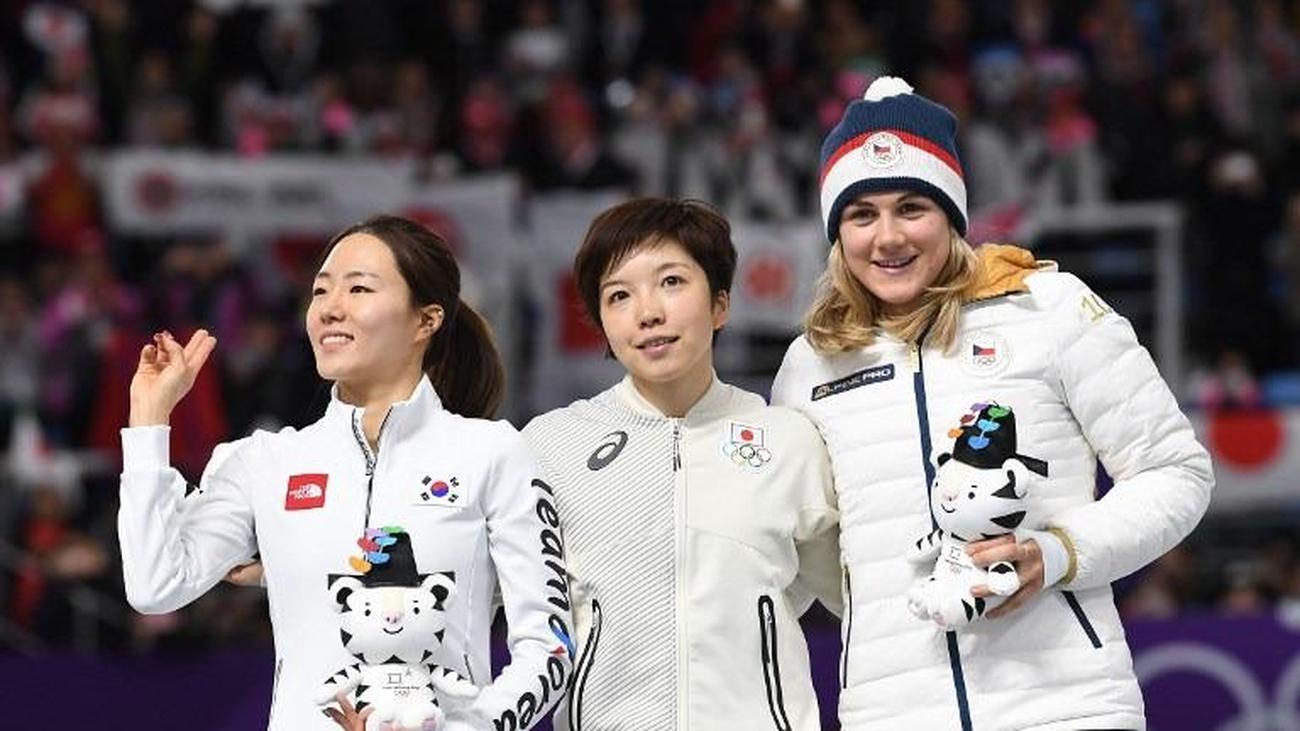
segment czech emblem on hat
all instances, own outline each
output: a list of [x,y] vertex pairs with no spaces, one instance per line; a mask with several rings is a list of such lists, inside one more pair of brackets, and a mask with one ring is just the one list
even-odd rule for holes
[[886,168],[893,167],[901,161],[903,153],[903,143],[897,136],[889,132],[882,131],[871,135],[863,144],[861,150],[866,162],[873,167],[880,168]]

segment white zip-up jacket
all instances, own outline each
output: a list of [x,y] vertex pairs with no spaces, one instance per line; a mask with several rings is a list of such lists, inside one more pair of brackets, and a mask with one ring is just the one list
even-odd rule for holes
[[[311,698],[327,677],[355,660],[344,650],[326,576],[353,572],[348,563],[365,528],[399,525],[409,532],[419,572],[454,571],[456,594],[448,605],[443,646],[432,662],[456,671],[483,688],[471,710],[500,729],[527,729],[560,697],[571,667],[566,637],[571,625],[556,511],[551,493],[522,437],[507,423],[464,418],[445,410],[427,379],[422,379],[409,399],[393,405],[380,430],[377,453],[372,454],[361,430],[362,410],[338,400],[337,387],[323,418],[302,430],[260,431],[249,437],[217,447],[198,487],[191,489],[169,463],[167,426],[122,429],[124,463],[118,524],[128,602],[143,613],[169,612],[190,603],[219,582],[228,570],[259,552],[264,567],[277,659],[269,728],[276,731],[337,730]],[[489,660],[489,635],[498,583],[509,627],[510,664],[492,681]]]
[[[955,348],[946,353],[927,347],[917,348],[884,334],[868,348],[831,357],[819,356],[802,336],[790,346],[774,385],[773,402],[797,406],[818,422],[831,454],[838,491],[849,600],[842,629],[844,648],[840,716],[844,729],[1013,729],[1144,728],[1144,709],[1109,583],[1154,560],[1186,536],[1206,511],[1213,482],[1210,459],[1127,321],[1104,304],[1079,280],[1015,247],[981,247],[982,291],[963,309]],[[1026,526],[1049,526],[1071,551],[1071,567],[1063,580],[1011,614],[946,633],[908,612],[907,591],[932,565],[908,562],[908,548],[932,529],[928,495],[938,455],[954,448],[950,431],[975,403],[1010,405],[1015,414],[1019,453],[1048,461],[1049,477],[1031,483]],[[1098,459],[1115,484],[1100,500],[1095,495]]]
[[669,418],[647,403],[627,378],[609,390],[536,418],[523,430],[553,483],[567,549],[578,645],[573,686],[555,714],[556,729],[574,731],[628,729],[742,731],[773,729],[809,731],[820,728],[805,639],[797,619],[816,596],[837,610],[841,591],[833,488],[824,446],[814,427],[794,410],[767,408],[762,398],[714,380],[706,395],[681,418]]

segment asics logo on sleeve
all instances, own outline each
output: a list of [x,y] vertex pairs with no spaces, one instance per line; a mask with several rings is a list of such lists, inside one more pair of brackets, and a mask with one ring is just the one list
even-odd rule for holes
[[628,434],[622,430],[612,432],[604,437],[605,441],[596,448],[590,456],[587,462],[588,469],[592,471],[599,471],[613,462],[623,450],[628,441]]

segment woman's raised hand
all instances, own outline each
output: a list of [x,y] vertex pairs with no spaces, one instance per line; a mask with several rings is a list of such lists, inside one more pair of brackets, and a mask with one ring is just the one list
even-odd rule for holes
[[216,338],[200,328],[183,347],[169,332],[155,334],[152,342],[142,348],[138,366],[130,386],[130,407],[129,426],[166,425],[173,409],[189,391],[201,369],[216,345]]

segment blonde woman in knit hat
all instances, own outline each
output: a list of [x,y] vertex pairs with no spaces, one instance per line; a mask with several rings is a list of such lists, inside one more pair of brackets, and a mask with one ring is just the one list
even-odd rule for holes
[[[968,245],[964,174],[955,148],[956,120],[947,109],[919,95],[902,79],[885,76],[848,108],[822,148],[821,204],[831,249],[817,299],[805,319],[806,332],[790,346],[773,387],[773,403],[797,406],[819,423],[832,457],[841,515],[842,555],[846,571],[839,717],[845,729],[998,729],[1145,728],[1143,703],[1109,584],[1153,560],[1183,539],[1203,515],[1214,482],[1209,458],[1130,325],[1080,280],[1014,246]],[[916,615],[908,593],[936,564],[911,560],[938,526],[930,499],[938,466],[970,446],[970,429],[994,403],[1017,419],[1004,470],[1012,483],[1013,462],[1036,465],[1025,486],[1026,513],[1014,517],[1015,533],[986,541],[972,535],[964,553],[943,558],[984,567],[1006,561],[1015,567],[1021,586],[1002,601],[981,583],[962,596],[969,615],[956,629]],[[1095,488],[1099,460],[1115,485],[1098,500]]]

